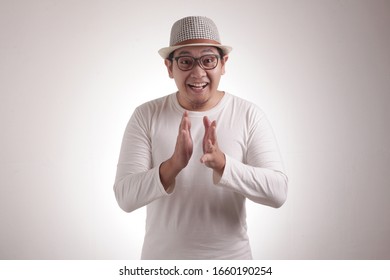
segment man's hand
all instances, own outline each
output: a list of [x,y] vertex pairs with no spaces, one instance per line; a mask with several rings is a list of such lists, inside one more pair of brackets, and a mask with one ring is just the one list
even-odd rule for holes
[[160,174],[160,179],[166,191],[174,181],[176,177],[182,169],[186,167],[192,155],[193,151],[193,142],[191,136],[191,123],[188,116],[188,112],[186,110],[182,117],[176,142],[174,153],[171,158],[161,164],[159,172]]
[[204,163],[207,167],[211,168],[220,175],[222,176],[225,166],[226,161],[224,153],[219,149],[217,140],[216,131],[216,121],[211,122],[206,115],[203,119],[204,126],[205,128],[205,132],[203,140],[203,151],[204,155],[201,158],[201,163]]
[[191,123],[188,116],[188,112],[185,111],[182,118],[180,126],[174,153],[172,157],[177,169],[182,169],[186,167],[192,155],[193,149],[193,142],[191,136]]

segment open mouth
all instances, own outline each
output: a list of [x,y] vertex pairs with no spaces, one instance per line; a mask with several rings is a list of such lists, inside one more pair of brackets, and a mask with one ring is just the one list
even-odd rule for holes
[[206,88],[208,85],[208,83],[204,83],[206,82],[202,83],[194,83],[188,84],[189,87],[193,89],[200,90]]

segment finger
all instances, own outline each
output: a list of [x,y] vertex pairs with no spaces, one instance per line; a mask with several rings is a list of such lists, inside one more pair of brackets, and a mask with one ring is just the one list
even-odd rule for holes
[[206,154],[201,157],[200,162],[203,164],[209,161],[209,156],[210,155]]
[[183,114],[180,126],[180,128],[178,129],[183,130],[188,130],[189,132],[191,125],[188,115],[188,113],[186,110]]
[[192,152],[192,141],[190,131],[186,130],[183,129],[182,131],[181,129],[178,139],[179,150],[189,151],[190,149]]
[[211,124],[209,138],[211,141],[213,145],[217,142],[216,127],[216,121],[213,121]]
[[191,128],[191,123],[188,113],[188,111],[186,111],[186,118],[187,124],[187,128],[190,132]]
[[215,148],[211,139],[209,139],[207,143],[207,152],[209,153],[213,153],[215,150]]
[[203,121],[206,132],[210,126],[210,121],[208,117],[206,116],[204,116]]
[[210,121],[208,117],[206,116],[204,116],[203,121],[205,132],[204,136],[204,140],[207,140],[209,137],[209,130],[211,122]]
[[184,112],[181,119],[179,127],[179,134],[182,132],[180,131],[184,129],[184,122],[185,116],[185,112]]

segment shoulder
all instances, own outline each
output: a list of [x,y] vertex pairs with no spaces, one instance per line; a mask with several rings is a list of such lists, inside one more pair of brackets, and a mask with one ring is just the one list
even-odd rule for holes
[[142,104],[137,107],[136,108],[133,114],[133,116],[144,119],[145,120],[151,120],[158,119],[162,114],[166,114],[167,112],[171,111],[174,106],[173,104],[174,94],[170,94],[153,100],[148,101]]
[[143,127],[149,129],[151,128],[152,124],[156,122],[159,118],[161,114],[164,110],[164,108],[170,107],[169,105],[172,101],[172,94],[170,94],[165,96],[148,101],[136,107],[131,116],[129,123],[134,125]]
[[173,94],[171,94],[151,100],[144,103],[136,107],[135,111],[138,112],[146,113],[149,112],[154,112],[160,108],[164,106],[164,104],[169,103],[172,95]]
[[258,105],[253,102],[248,100],[229,93],[226,93],[228,100],[229,107],[230,106],[232,106],[232,110],[238,114],[246,118],[247,120],[255,118],[255,119],[259,119],[265,116],[264,112]]

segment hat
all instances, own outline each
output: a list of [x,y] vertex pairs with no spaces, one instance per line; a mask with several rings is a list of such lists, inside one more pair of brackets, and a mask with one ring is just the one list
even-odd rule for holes
[[170,41],[169,47],[162,48],[158,51],[161,57],[166,58],[168,57],[170,53],[177,49],[188,46],[214,46],[222,49],[224,54],[228,54],[232,49],[230,46],[222,45],[220,39],[218,31],[216,26],[214,22],[210,19],[206,17],[196,16],[189,16],[191,17],[186,17],[179,20],[174,23],[171,30]]

